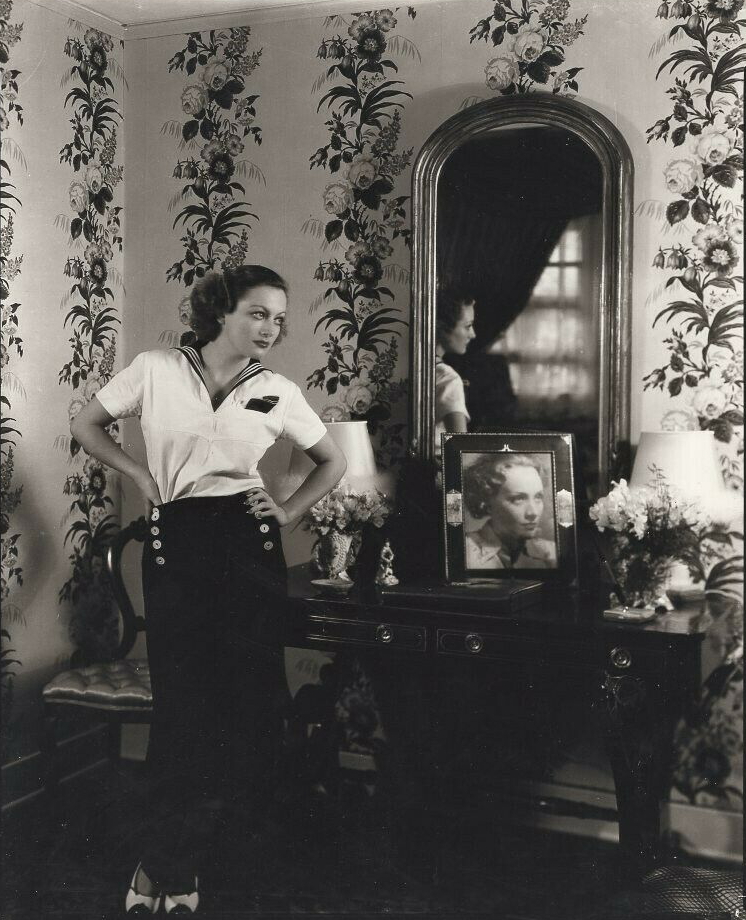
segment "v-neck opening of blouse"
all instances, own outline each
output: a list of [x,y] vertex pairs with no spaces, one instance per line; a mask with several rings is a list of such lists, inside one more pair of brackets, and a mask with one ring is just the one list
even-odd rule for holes
[[239,372],[222,388],[213,396],[210,391],[206,376],[209,372],[205,364],[201,351],[202,345],[181,346],[176,349],[186,356],[188,362],[200,380],[208,396],[212,410],[215,413],[235,389],[245,381],[257,375],[265,370],[264,366],[255,358],[251,358],[245,368]]

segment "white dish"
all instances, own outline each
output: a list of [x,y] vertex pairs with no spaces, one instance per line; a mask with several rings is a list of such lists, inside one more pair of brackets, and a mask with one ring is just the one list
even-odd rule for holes
[[338,594],[345,594],[349,592],[354,585],[355,582],[331,578],[333,579],[312,579],[311,584],[320,589],[323,593]]
[[628,608],[614,608],[603,610],[603,617],[608,620],[614,620],[622,622],[637,623],[647,622],[655,618],[659,615],[659,610],[655,608]]

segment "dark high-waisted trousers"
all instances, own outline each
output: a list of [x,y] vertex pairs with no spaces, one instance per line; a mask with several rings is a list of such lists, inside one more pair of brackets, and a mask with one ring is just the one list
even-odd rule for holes
[[191,890],[219,810],[236,812],[250,795],[270,788],[279,739],[280,709],[287,692],[283,669],[282,639],[286,585],[286,569],[278,526],[273,518],[258,519],[248,513],[241,494],[228,497],[179,499],[153,508],[143,555],[143,587],[154,710],[147,758],[151,785],[150,805],[142,857],[142,869],[159,888],[172,893]]

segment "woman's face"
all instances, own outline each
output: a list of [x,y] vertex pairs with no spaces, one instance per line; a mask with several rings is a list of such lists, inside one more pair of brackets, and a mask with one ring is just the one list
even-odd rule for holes
[[473,303],[463,304],[461,315],[454,328],[447,332],[441,333],[441,343],[446,353],[461,355],[465,353],[469,344],[475,337],[475,333],[473,327],[475,315],[475,304]]
[[225,314],[222,328],[219,338],[224,339],[239,353],[248,358],[262,359],[276,341],[285,321],[287,306],[286,294],[281,290],[270,286],[262,285],[249,290],[238,300],[235,311]]
[[533,538],[537,533],[544,510],[544,489],[538,470],[529,466],[517,466],[505,470],[505,480],[488,503],[489,512],[493,528],[499,536],[515,540],[523,540]]

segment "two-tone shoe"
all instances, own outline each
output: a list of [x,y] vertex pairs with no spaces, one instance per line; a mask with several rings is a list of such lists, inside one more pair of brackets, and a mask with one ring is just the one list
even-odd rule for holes
[[194,889],[192,892],[179,894],[164,894],[164,907],[166,914],[177,916],[185,916],[194,915],[197,911],[199,903],[198,884],[198,880],[195,876],[194,885]]
[[146,895],[142,894],[137,891],[136,883],[141,866],[138,864],[132,879],[125,901],[125,909],[128,917],[148,916],[156,913],[160,905],[161,898],[160,894],[150,895]]

